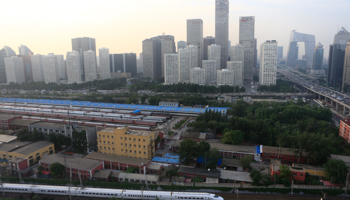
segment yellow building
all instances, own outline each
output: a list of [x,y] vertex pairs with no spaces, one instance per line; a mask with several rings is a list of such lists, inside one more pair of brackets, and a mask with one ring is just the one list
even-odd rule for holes
[[154,157],[155,147],[155,140],[156,132],[152,131],[131,130],[127,127],[121,127],[117,128],[106,128],[98,131],[98,152],[113,155],[132,157],[136,158],[151,159]]
[[324,168],[323,167],[307,165],[299,164],[294,164],[291,166],[303,168],[306,174],[307,173],[311,175],[311,176],[326,177],[326,173]]
[[[25,141],[18,141],[15,136],[9,136],[3,135],[1,136],[0,137],[0,161],[3,165],[7,165],[9,160],[19,157],[22,157],[27,158],[30,166],[36,163],[41,159],[47,156],[48,155],[53,154],[55,153],[54,144],[46,141],[31,142]],[[2,137],[6,137],[5,139]]]

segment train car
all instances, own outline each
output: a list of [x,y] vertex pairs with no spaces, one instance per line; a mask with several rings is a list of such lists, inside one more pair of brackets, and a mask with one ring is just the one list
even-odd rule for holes
[[113,119],[113,122],[121,123],[132,124],[134,123],[134,120],[120,119]]
[[99,111],[101,112],[112,113],[115,111],[111,109],[100,109]]
[[88,198],[94,197],[99,198],[109,198],[114,197],[118,199],[144,199],[153,200],[157,199],[162,200],[193,199],[204,200],[224,200],[223,198],[214,194],[209,193],[191,192],[183,192],[161,191],[134,190],[111,189],[105,188],[74,187],[63,186],[43,185],[21,184],[16,184],[4,183],[0,189],[6,193],[26,194],[30,194],[32,193],[36,194],[51,195],[83,197]]
[[134,120],[135,124],[146,125],[156,126],[158,124],[156,122],[152,121],[141,121],[135,120],[135,122]]

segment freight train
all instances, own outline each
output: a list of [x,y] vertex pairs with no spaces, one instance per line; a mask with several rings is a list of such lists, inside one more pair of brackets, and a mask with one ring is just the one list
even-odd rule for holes
[[208,200],[224,200],[223,198],[214,194],[208,193],[182,192],[153,191],[130,190],[116,189],[92,188],[79,187],[57,186],[42,185],[20,184],[14,184],[4,183],[1,188],[5,193],[28,194],[35,193],[33,194],[52,195],[69,196],[67,195],[90,198],[92,197],[103,198],[110,198],[114,197],[120,199],[146,199],[151,200],[155,199],[164,200],[181,200],[185,199]]

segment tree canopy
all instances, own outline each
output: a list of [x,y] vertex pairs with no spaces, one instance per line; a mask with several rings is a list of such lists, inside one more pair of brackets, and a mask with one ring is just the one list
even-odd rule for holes
[[333,179],[333,183],[345,183],[348,171],[346,164],[341,160],[335,160],[331,159],[333,160],[328,160],[328,162],[323,166],[325,169],[327,177],[329,180]]
[[65,171],[65,166],[57,162],[53,163],[52,163],[49,168],[52,176],[55,177],[57,177],[62,176]]

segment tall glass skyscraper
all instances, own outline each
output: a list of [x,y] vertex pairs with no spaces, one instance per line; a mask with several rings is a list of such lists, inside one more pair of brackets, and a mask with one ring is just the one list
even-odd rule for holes
[[313,61],[313,67],[312,69],[316,70],[320,70],[322,69],[323,61],[324,52],[323,45],[320,43],[318,43],[315,48],[314,50]]
[[215,40],[216,44],[221,46],[221,69],[225,69],[227,68],[228,54],[228,48],[229,28],[229,1],[227,0],[216,0],[215,7]]
[[347,46],[347,43],[350,39],[350,34],[343,26],[335,36],[334,38],[334,42],[330,47],[329,57],[328,76],[328,81],[330,85],[330,86],[339,88],[342,87],[343,73],[344,66],[345,50]]
[[[81,72],[82,80],[85,81],[84,64],[84,51],[88,51],[91,50],[95,52],[96,52],[96,43],[94,38],[84,37],[82,38],[76,38],[72,39],[72,51],[76,51],[79,53],[80,57]],[[96,55],[95,56],[96,58]]]
[[0,83],[7,83],[6,74],[5,63],[6,51],[5,49],[1,49],[0,52]]
[[198,50],[198,67],[201,67],[203,54],[203,20],[201,19],[188,19],[187,22],[187,45],[190,45],[197,46]]
[[256,41],[254,36],[255,28],[255,17],[240,17],[239,43],[244,47],[244,67],[243,71],[244,75],[244,80],[251,81],[253,80],[253,74],[255,59],[255,41]]

